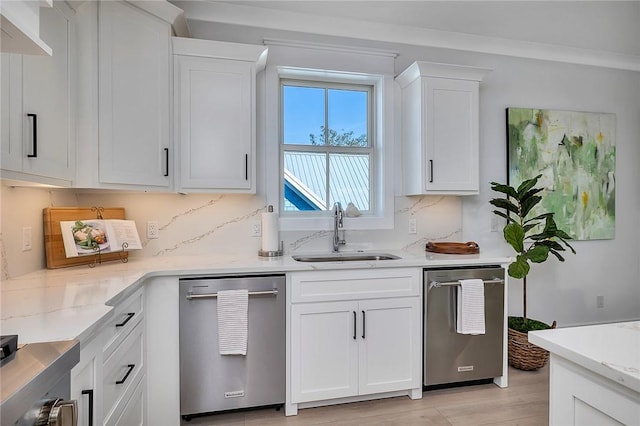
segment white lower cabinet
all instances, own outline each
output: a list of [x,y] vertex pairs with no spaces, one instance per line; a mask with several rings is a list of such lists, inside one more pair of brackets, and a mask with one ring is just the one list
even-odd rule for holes
[[[421,398],[421,344],[422,324],[419,269],[404,268],[382,270],[373,272],[364,270],[293,273],[288,276],[288,293],[292,295],[289,320],[288,362],[290,390],[287,395],[287,415],[295,414],[299,404],[333,400],[343,401],[348,398],[402,391],[414,398]],[[323,298],[330,301],[316,301]]]
[[71,399],[78,401],[78,426],[99,425],[102,417],[101,403],[102,399],[102,340],[100,334],[85,344],[81,341],[80,362],[71,370]]
[[111,417],[105,424],[110,425],[136,426],[145,424],[145,406],[144,399],[145,393],[144,380],[140,380],[131,395],[127,400],[123,410],[118,418]]
[[639,393],[612,380],[594,373],[573,362],[552,353],[550,365],[550,388],[549,425],[572,425],[576,426],[589,425],[607,426],[626,425],[640,425],[640,397]]
[[114,306],[114,314],[100,330],[85,343],[81,341],[80,361],[71,371],[71,398],[78,401],[78,426],[97,425],[135,425],[144,423],[144,405],[146,367],[145,362],[145,323],[142,311],[144,292],[142,288]]

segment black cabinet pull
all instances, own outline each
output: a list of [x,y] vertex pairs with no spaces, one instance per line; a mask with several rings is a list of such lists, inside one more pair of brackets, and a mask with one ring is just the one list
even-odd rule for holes
[[365,311],[363,309],[362,311],[362,339],[365,339],[366,315]]
[[430,168],[430,175],[429,182],[432,183],[433,183],[433,160],[429,160]]
[[245,154],[245,180],[248,180],[248,154]]
[[94,393],[93,389],[88,389],[90,390],[82,390],[81,393],[83,395],[88,395],[88,426],[93,426],[93,422],[94,400]]
[[128,364],[127,366],[128,370],[124,377],[120,380],[115,382],[117,384],[124,384],[128,377],[135,367],[135,364]]
[[33,114],[29,113],[31,114],[27,114],[27,116],[32,118],[32,125],[33,139],[32,150],[32,154],[28,154],[27,157],[32,158],[37,158],[37,114]]
[[165,156],[165,171],[164,176],[167,177],[169,176],[169,148],[164,148]]
[[127,317],[123,322],[115,324],[115,327],[122,327],[124,326],[134,317],[135,313],[127,313]]
[[353,330],[353,339],[356,340],[357,338],[357,322],[356,313],[357,312],[353,311],[353,325],[354,323]]

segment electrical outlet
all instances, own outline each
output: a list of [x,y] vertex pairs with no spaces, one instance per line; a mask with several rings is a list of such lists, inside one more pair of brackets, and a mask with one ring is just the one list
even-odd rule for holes
[[28,251],[32,250],[32,228],[30,227],[23,227],[22,230],[22,251]]
[[493,216],[491,220],[491,232],[498,232],[499,225],[499,221],[498,217]]
[[408,233],[411,234],[417,234],[417,221],[415,218],[411,218],[409,221],[409,229]]
[[251,235],[255,237],[260,237],[261,235],[261,222],[259,221],[254,221],[252,225],[252,231]]
[[159,233],[158,222],[156,221],[148,221],[147,224],[147,238],[150,239],[155,239],[159,238]]
[[599,295],[601,296],[596,296],[596,307],[599,308],[604,308],[604,296]]

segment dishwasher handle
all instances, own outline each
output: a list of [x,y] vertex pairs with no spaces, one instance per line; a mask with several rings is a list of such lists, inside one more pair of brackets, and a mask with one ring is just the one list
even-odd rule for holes
[[[430,282],[429,287],[429,291],[433,288],[445,287],[456,286],[460,286],[460,282],[458,281],[440,282],[434,280]],[[502,284],[504,283],[504,279],[496,278],[488,280],[483,280],[485,285],[486,284]]]
[[[212,298],[218,298],[218,293],[194,294],[188,292],[186,296],[187,300],[197,299]],[[248,296],[255,296],[270,295],[277,296],[278,292],[277,288],[269,291],[252,291],[248,292]]]

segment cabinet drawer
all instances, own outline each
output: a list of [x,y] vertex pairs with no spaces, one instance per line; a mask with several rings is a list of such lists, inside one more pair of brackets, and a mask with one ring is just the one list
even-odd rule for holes
[[144,424],[144,411],[145,407],[144,402],[144,376],[134,388],[133,392],[125,398],[122,402],[105,421],[104,426],[111,426],[124,425],[129,426],[140,426]]
[[127,335],[141,320],[143,315],[143,289],[140,289],[116,307],[114,316],[110,319],[103,332],[104,344],[103,350],[105,359],[108,358],[115,349],[124,339]]
[[103,370],[104,375],[103,384],[103,406],[105,415],[105,419],[111,417],[115,408],[120,402],[127,391],[133,384],[135,384],[144,373],[144,366],[143,325],[141,322],[127,337],[122,343],[105,362]]
[[291,301],[294,303],[299,302],[309,302],[379,298],[415,296],[420,295],[421,283],[421,270],[417,268],[386,268],[371,270],[346,270],[303,272],[289,274],[288,279],[290,286]]

